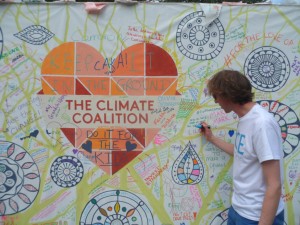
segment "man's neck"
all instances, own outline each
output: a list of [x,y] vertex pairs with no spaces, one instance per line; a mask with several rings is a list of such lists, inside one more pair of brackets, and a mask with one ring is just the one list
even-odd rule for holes
[[237,114],[239,118],[240,118],[247,114],[253,107],[256,103],[254,102],[249,102],[242,105],[236,104],[235,105],[233,111]]

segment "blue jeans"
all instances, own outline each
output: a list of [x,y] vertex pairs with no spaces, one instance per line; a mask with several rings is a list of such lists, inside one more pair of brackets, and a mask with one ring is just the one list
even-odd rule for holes
[[[227,225],[258,225],[258,221],[255,221],[247,219],[241,216],[234,210],[232,206],[231,206],[229,210],[228,217]],[[276,216],[274,220],[273,225],[284,225],[284,210]]]

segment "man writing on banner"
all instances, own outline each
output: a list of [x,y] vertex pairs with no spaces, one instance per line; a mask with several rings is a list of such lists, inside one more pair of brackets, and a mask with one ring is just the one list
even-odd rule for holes
[[246,76],[237,71],[228,70],[224,70],[215,74],[208,82],[208,92],[226,113],[233,111],[239,118],[236,135],[235,144],[228,143],[218,137],[214,136],[207,123],[203,122],[201,132],[209,142],[234,157],[233,164],[233,186],[232,205],[229,210],[228,217],[228,225],[284,225],[284,204],[281,195],[283,179],[283,150],[281,133],[280,128],[273,115],[259,105],[253,102],[252,86]]

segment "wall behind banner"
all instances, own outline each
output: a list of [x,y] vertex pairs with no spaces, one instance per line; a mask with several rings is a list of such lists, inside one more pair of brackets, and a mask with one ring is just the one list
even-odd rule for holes
[[108,4],[96,14],[88,14],[83,3],[33,4],[3,3],[0,7],[0,213],[0,224],[57,224],[61,225],[86,224],[207,225],[219,225],[226,224],[232,189],[232,159],[204,139],[195,125],[205,120],[211,125],[214,133],[226,141],[234,142],[238,118],[234,113],[226,114],[207,93],[206,82],[212,74],[224,68],[235,69],[247,74],[255,93],[255,100],[274,115],[281,127],[284,150],[284,181],[285,223],[289,225],[300,225],[300,124],[299,120],[300,104],[300,23],[299,6],[246,5],[240,6],[225,6],[214,4],[163,4]]

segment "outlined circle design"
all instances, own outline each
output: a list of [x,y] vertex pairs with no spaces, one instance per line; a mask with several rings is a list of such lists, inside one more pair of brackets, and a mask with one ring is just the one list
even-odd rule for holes
[[9,215],[18,213],[28,208],[32,204],[36,197],[39,191],[40,183],[40,178],[39,171],[37,166],[30,155],[20,146],[14,143],[9,142],[5,141],[0,141],[0,216]]
[[278,90],[284,86],[289,77],[290,73],[290,64],[288,59],[286,55],[282,51],[277,48],[270,46],[263,46],[265,47],[260,47],[252,51],[248,56],[245,62],[244,67],[244,71],[246,75],[250,78],[250,81],[253,87],[259,90],[266,92],[273,92]]
[[211,222],[210,225],[226,225],[227,223],[229,209],[225,209],[225,210],[221,212],[217,215],[214,218]]
[[53,163],[51,167],[51,172],[50,172],[52,180],[59,186],[64,188],[71,187],[72,187],[78,184],[81,180],[83,176],[84,172],[83,166],[81,162],[76,158],[72,156],[61,156],[63,157],[58,157]]
[[219,19],[217,18],[208,25],[207,26],[204,24],[206,19],[203,11],[197,11],[186,16],[179,24],[177,29],[176,38],[177,46],[183,55],[191,59],[198,60],[209,60],[214,58],[219,55],[224,45],[225,41],[225,32],[223,27]]
[[[226,209],[215,216],[214,218],[209,225],[227,225],[228,217],[229,210],[228,208]],[[286,222],[283,223],[286,225]]]
[[281,135],[283,139],[284,158],[290,154],[296,149],[299,144],[300,134],[300,124],[299,119],[295,111],[288,106],[282,103],[276,101],[270,100],[261,100],[256,102],[259,104],[268,111],[273,114],[279,125],[281,129]]
[[14,161],[8,158],[0,157],[0,199],[3,200],[8,199],[9,197],[8,193],[11,191],[15,193],[20,191],[21,185],[23,181],[23,175],[24,177],[23,171],[18,169],[19,168],[18,164]]
[[130,192],[125,191],[121,190],[110,190],[102,193],[91,199],[85,207],[82,213],[80,221],[80,225],[88,225],[92,224],[103,225],[133,225],[137,224],[142,225],[154,225],[153,215],[147,205],[136,195]]

